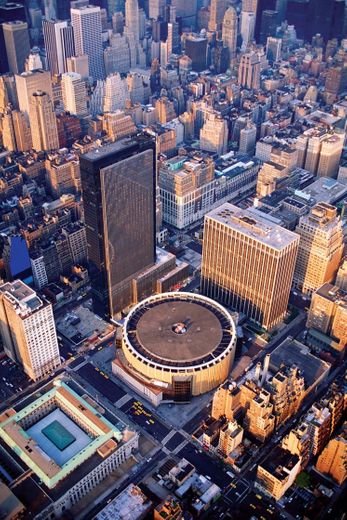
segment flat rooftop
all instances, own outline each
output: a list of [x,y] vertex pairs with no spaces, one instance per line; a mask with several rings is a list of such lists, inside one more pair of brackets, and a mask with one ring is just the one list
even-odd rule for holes
[[154,140],[151,136],[144,134],[140,134],[135,136],[130,137],[126,137],[117,141],[113,143],[108,143],[102,146],[95,148],[88,152],[82,155],[81,158],[92,162],[96,162],[112,154],[119,152],[137,145],[135,144],[142,143],[151,142]]
[[325,374],[327,374],[330,368],[330,364],[313,355],[307,346],[298,341],[287,338],[270,354],[270,371],[277,372],[283,364],[290,367],[294,365],[298,367],[303,374],[306,388],[312,387]]
[[17,313],[23,316],[32,312],[36,311],[44,305],[43,301],[37,296],[36,292],[23,282],[20,280],[14,280],[16,281],[6,283],[0,286],[0,290],[11,303],[13,307],[17,310]]
[[[71,388],[63,382],[57,379],[48,391],[19,410],[9,409],[0,415],[0,437],[11,449],[49,489],[53,488],[80,466],[98,453],[102,453],[102,447],[112,439],[115,448],[121,439],[121,434],[117,428]],[[43,418],[40,411],[44,408],[48,411]]]
[[130,313],[126,321],[124,333],[132,347],[145,357],[161,365],[183,366],[196,365],[214,359],[228,349],[235,333],[232,318],[228,318],[217,305],[203,297],[193,297],[187,293],[169,293],[150,301],[150,299],[139,305]]
[[144,517],[149,511],[152,505],[152,503],[141,490],[140,488],[131,483],[130,485],[115,498],[105,508],[101,510],[95,518],[95,520],[136,520]]
[[283,480],[288,477],[288,472],[292,470],[299,461],[299,457],[290,453],[289,451],[285,450],[279,446],[276,446],[270,453],[267,457],[260,465],[272,475],[279,480]]
[[324,202],[330,204],[337,202],[342,199],[347,195],[347,183],[343,181],[324,177],[321,177],[307,187],[301,191],[316,200],[316,202]]
[[343,303],[347,306],[347,292],[342,290],[338,287],[328,283],[326,283],[317,290],[315,294],[316,294],[325,298],[332,302],[339,302]]
[[286,247],[292,243],[299,240],[298,235],[278,225],[265,215],[253,208],[242,209],[229,203],[225,203],[207,214],[206,218],[212,219],[220,223],[268,246],[273,249],[280,250]]
[[215,349],[222,337],[222,328],[218,317],[210,310],[194,302],[179,301],[181,302],[164,302],[148,310],[139,320],[137,326],[137,332],[138,338],[142,345],[149,353],[165,360],[185,361],[198,359]]

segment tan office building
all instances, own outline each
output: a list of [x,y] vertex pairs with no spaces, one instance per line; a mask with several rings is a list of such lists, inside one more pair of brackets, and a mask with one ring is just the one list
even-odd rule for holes
[[32,380],[38,380],[49,373],[60,365],[60,358],[52,305],[38,296],[35,291],[19,280],[3,284],[0,288],[0,326],[6,354],[12,359],[22,365],[25,372]]
[[57,149],[59,148],[59,143],[57,127],[57,122],[52,101],[47,92],[37,91],[32,96],[30,103],[29,117],[32,134],[32,138],[33,148],[37,151],[47,151]]
[[343,252],[343,235],[341,222],[335,207],[325,203],[320,202],[313,207],[308,215],[301,217],[295,232],[300,236],[300,241],[297,261],[294,274],[293,285],[305,294],[310,295],[325,283],[333,281],[337,272]]
[[281,227],[269,220],[258,211],[253,209],[241,209],[231,204],[227,203],[209,213],[205,218],[201,284],[203,294],[243,313],[250,319],[266,329],[270,329],[281,322],[286,312],[299,242],[299,238],[296,234]]

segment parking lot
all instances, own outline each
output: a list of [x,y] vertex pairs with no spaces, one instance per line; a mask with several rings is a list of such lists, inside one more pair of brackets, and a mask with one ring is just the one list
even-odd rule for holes
[[26,388],[30,384],[30,380],[24,373],[12,360],[7,357],[3,357],[0,361],[0,400],[4,401],[14,395],[17,394]]
[[160,421],[155,417],[149,409],[144,406],[141,402],[134,399],[131,399],[120,408],[124,413],[126,413],[131,420],[140,426],[147,432],[160,442],[169,434],[170,430]]
[[83,366],[77,371],[78,375],[79,375],[92,385],[96,390],[102,394],[113,403],[114,403],[127,394],[126,392],[115,383],[108,378],[110,377],[97,367],[94,367],[91,363],[87,363],[87,364]]

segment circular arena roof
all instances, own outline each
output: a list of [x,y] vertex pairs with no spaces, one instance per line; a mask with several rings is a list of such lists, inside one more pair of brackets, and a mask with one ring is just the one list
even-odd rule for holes
[[217,303],[204,296],[181,292],[183,293],[165,293],[150,297],[137,305],[129,314],[125,322],[123,332],[126,345],[137,357],[151,366],[192,368],[213,363],[225,357],[235,345],[236,333],[234,322],[229,313]]

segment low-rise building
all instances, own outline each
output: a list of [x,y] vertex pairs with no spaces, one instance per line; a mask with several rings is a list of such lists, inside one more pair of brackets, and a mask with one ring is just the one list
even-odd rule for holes
[[115,498],[99,512],[95,519],[96,520],[123,520],[127,519],[136,520],[143,520],[152,508],[152,503],[139,487],[131,483]]
[[[33,517],[40,520],[61,516],[79,502],[110,475],[119,466],[127,460],[138,447],[138,434],[126,429],[120,432],[116,425],[119,421],[113,414],[96,403],[77,386],[56,378],[26,398],[25,402],[4,411],[0,416],[0,439],[8,461],[8,478],[18,481],[12,491],[20,500]],[[16,473],[11,474],[14,467]]]
[[204,215],[224,202],[233,200],[252,192],[255,187],[257,174],[259,166],[259,162],[244,155],[235,157],[231,154],[221,157],[215,164],[212,158],[199,152],[193,152],[186,155],[180,155],[159,164],[159,184],[163,213],[163,220],[169,224],[179,229],[183,229],[203,219]]

